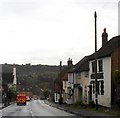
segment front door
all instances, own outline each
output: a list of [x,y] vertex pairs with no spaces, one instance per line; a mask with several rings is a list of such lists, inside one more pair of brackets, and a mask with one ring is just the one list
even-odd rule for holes
[[92,85],[87,86],[89,87],[88,96],[89,99],[88,100],[90,103],[92,100]]

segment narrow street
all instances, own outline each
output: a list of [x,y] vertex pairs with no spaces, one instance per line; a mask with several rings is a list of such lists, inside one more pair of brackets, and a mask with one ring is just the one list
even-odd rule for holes
[[45,104],[43,100],[31,100],[29,103],[28,101],[26,106],[17,106],[16,103],[13,104],[3,109],[0,113],[1,113],[0,116],[2,116],[2,118],[6,117],[15,116],[29,116],[30,118],[34,118],[36,116],[57,116],[55,117],[60,116],[71,116],[73,117],[74,115],[61,110],[57,109],[46,104]]

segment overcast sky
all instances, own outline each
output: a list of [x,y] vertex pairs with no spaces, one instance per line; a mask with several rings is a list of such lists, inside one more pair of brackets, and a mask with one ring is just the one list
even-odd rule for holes
[[97,13],[97,36],[98,50],[101,46],[101,35],[105,26],[109,35],[108,38],[110,39],[113,37],[118,35],[118,0],[0,0],[0,56],[0,64],[7,63],[14,64],[25,64],[27,63],[36,64],[59,65],[59,62],[62,61],[64,66],[66,64],[69,57],[73,59],[73,64],[75,64],[85,56],[92,54],[94,51],[94,11],[98,12]]

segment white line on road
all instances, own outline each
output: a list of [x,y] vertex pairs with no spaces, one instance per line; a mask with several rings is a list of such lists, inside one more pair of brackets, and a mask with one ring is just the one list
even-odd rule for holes
[[0,118],[2,118],[2,110],[0,110]]
[[34,118],[34,116],[32,110],[30,108],[30,112],[32,116],[32,118]]

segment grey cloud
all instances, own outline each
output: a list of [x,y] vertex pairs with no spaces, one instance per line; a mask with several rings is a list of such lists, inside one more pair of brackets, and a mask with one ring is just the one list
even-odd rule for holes
[[33,13],[34,9],[36,9],[38,5],[38,3],[36,2],[25,0],[26,1],[20,0],[16,0],[18,1],[12,0],[7,0],[3,1],[4,0],[0,1],[0,7],[1,5],[0,10],[1,11],[0,14],[6,16],[12,16],[10,15],[14,16],[18,16],[27,15],[28,14],[29,15],[32,11]]

